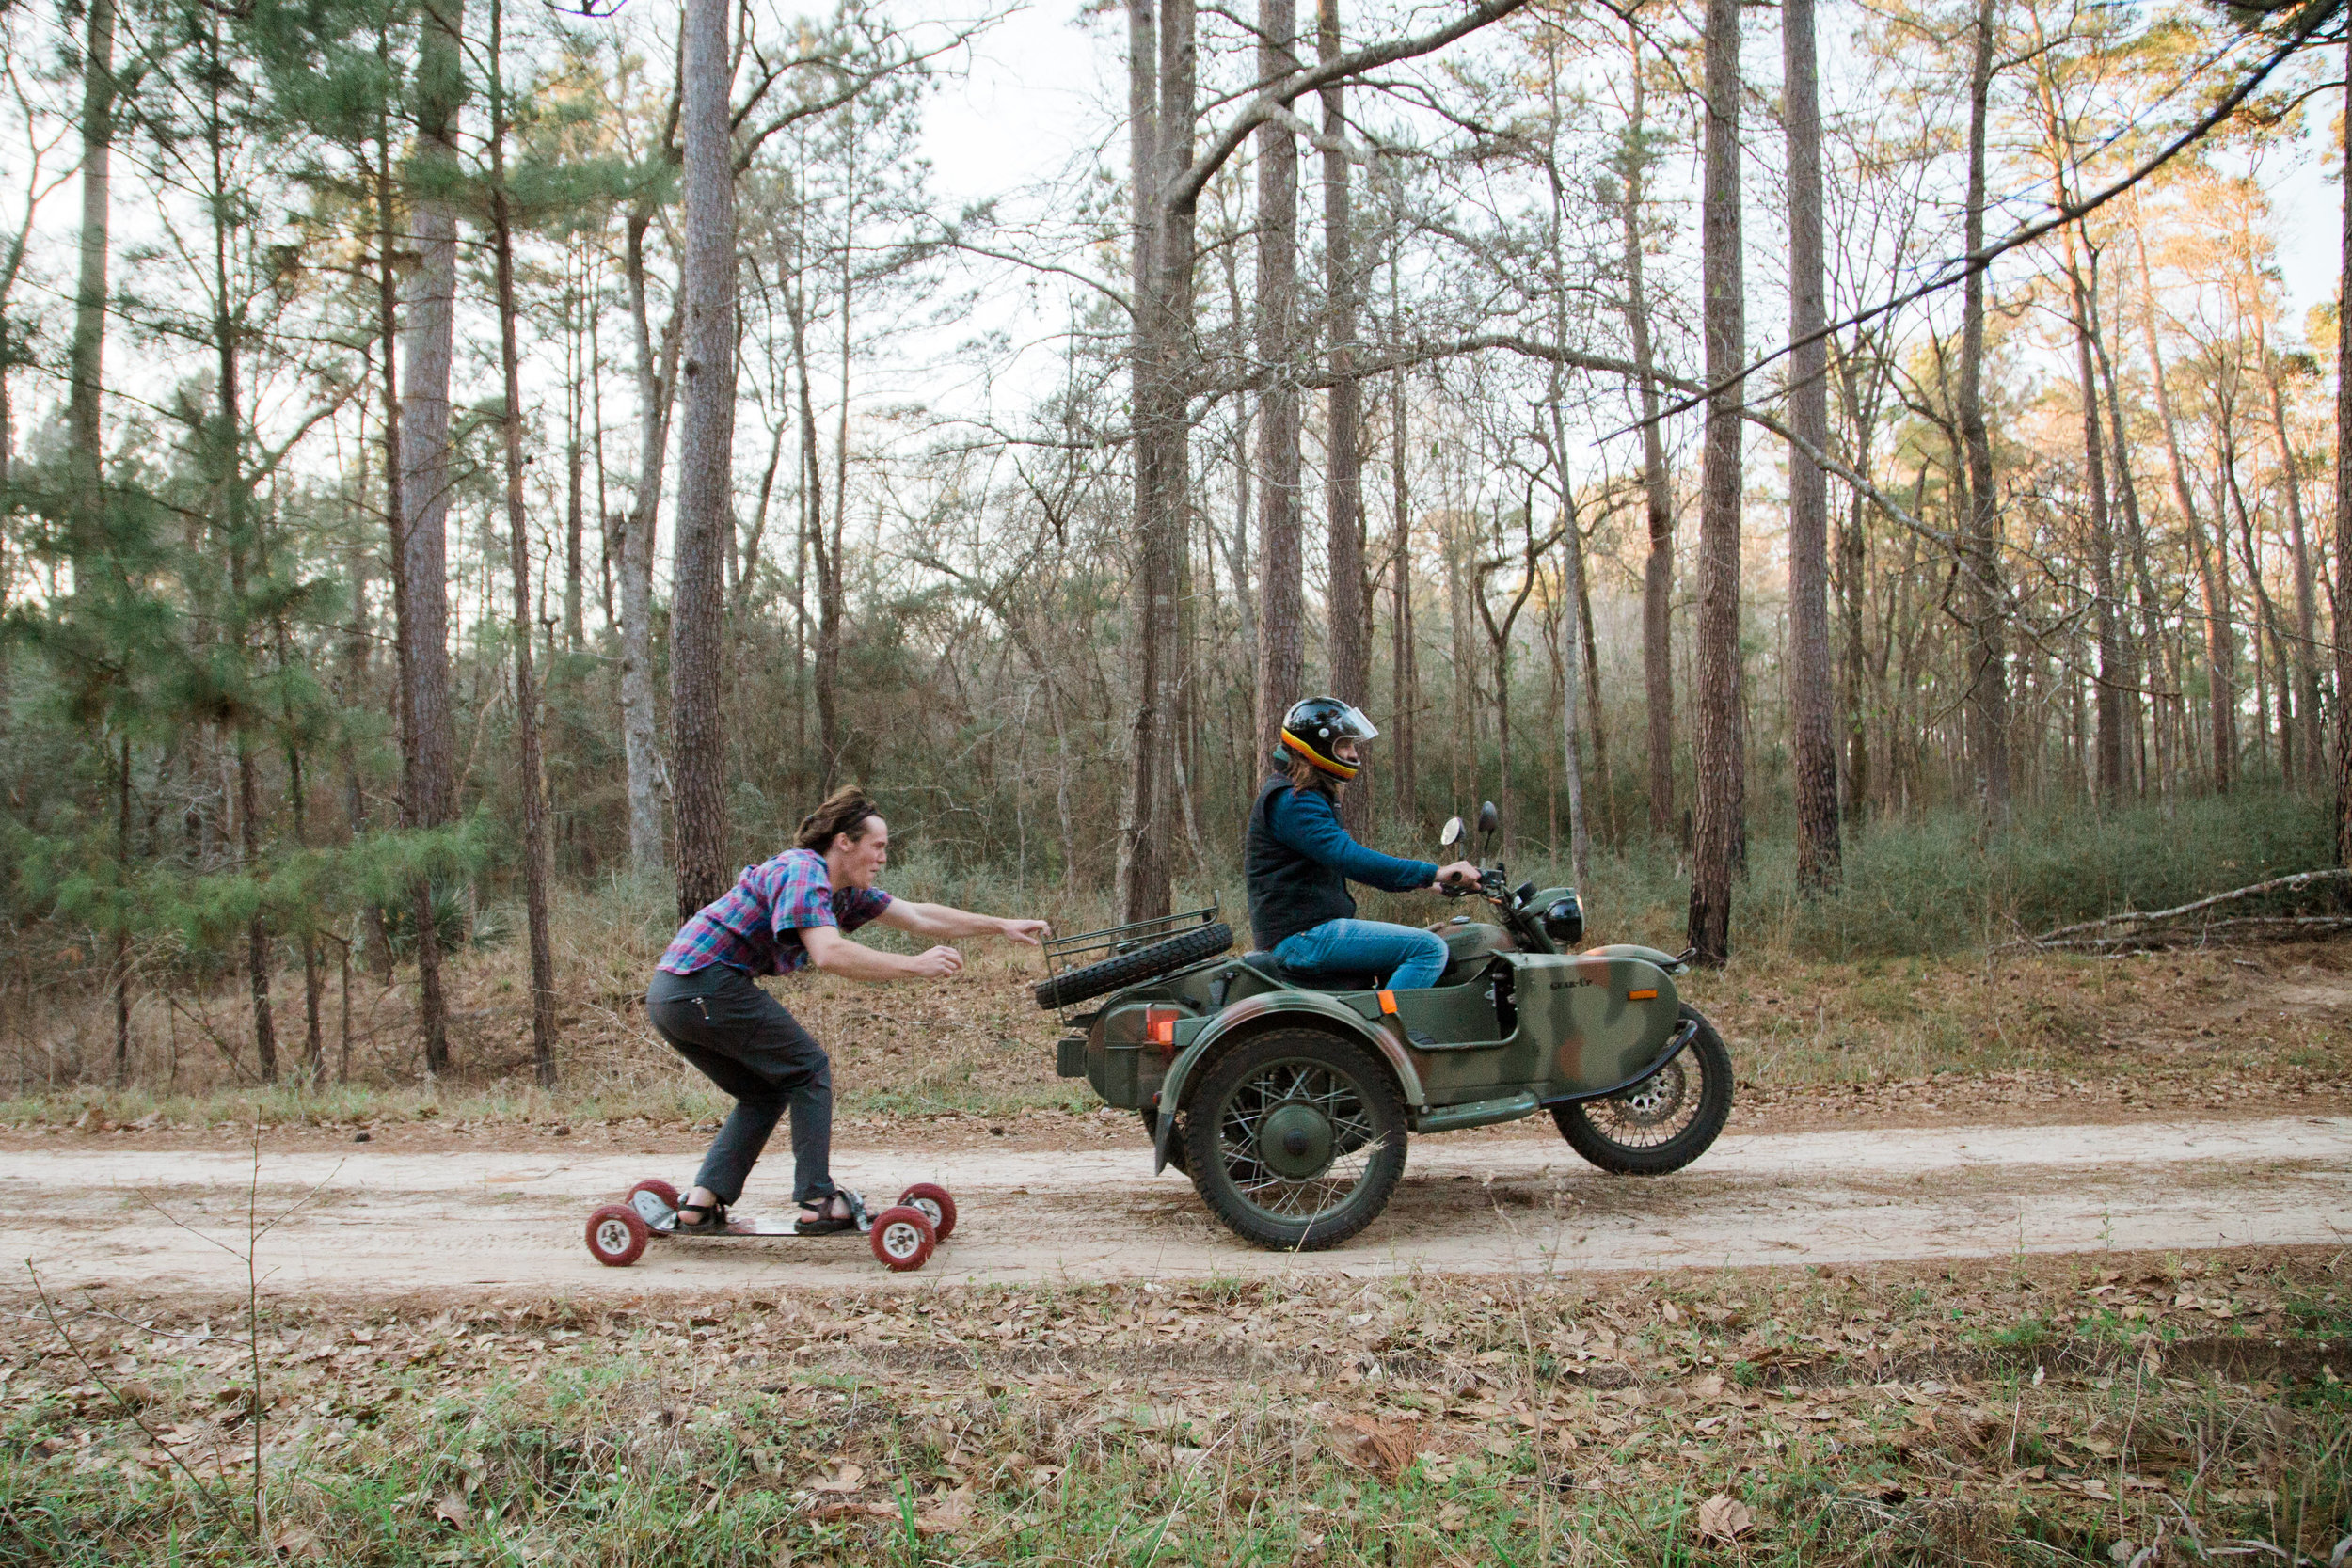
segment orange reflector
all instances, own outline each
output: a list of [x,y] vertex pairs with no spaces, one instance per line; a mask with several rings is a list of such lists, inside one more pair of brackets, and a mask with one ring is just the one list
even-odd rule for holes
[[1172,1047],[1174,1028],[1179,1016],[1178,1010],[1172,1007],[1154,1007],[1147,1008],[1146,1019],[1147,1037],[1152,1043]]
[[1381,1012],[1385,1015],[1396,1015],[1398,1010],[1393,992],[1385,989],[1376,993]]
[[1659,993],[1655,989],[1629,991],[1628,998],[1631,1001],[1643,1001],[1655,1000]]

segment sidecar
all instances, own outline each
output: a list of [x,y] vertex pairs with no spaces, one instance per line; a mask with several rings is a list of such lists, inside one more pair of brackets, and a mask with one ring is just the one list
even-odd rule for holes
[[1063,1012],[1069,1029],[1058,1044],[1059,1073],[1086,1079],[1107,1104],[1137,1111],[1154,1142],[1154,1171],[1174,1164],[1230,1228],[1265,1248],[1313,1250],[1346,1241],[1381,1213],[1404,1170],[1408,1135],[1466,1129],[1549,1112],[1570,1147],[1600,1168],[1620,1174],[1667,1174],[1695,1160],[1718,1136],[1731,1107],[1732,1068],[1718,1032],[1675,989],[1683,961],[1656,949],[1622,943],[1575,953],[1583,919],[1573,889],[1511,888],[1496,865],[1480,889],[1499,917],[1490,923],[1460,915],[1433,927],[1448,942],[1449,964],[1434,988],[1381,990],[1376,975],[1295,974],[1265,953],[1231,954],[1232,931],[1215,908],[1048,942],[1050,977],[1036,988],[1040,1006]]

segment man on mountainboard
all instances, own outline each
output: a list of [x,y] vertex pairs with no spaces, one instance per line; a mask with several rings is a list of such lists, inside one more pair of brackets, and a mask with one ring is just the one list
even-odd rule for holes
[[676,1211],[679,1234],[718,1234],[777,1121],[789,1106],[799,1235],[829,1234],[856,1228],[862,1204],[857,1195],[836,1188],[828,1170],[834,1088],[827,1053],[753,976],[788,974],[808,966],[860,980],[946,979],[961,970],[961,954],[943,943],[913,957],[884,953],[850,942],[848,934],[871,922],[933,940],[992,935],[1035,946],[1050,930],[1044,920],[999,918],[895,897],[874,886],[888,854],[888,826],[866,791],[850,785],[837,790],[800,823],[792,847],[742,873],[735,887],[687,920],[664,954],[645,999],[649,1020],[664,1041],[737,1101]]

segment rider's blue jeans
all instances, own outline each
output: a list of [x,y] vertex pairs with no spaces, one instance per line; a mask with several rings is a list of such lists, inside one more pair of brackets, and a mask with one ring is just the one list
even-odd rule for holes
[[1445,970],[1449,951],[1442,937],[1416,927],[1341,918],[1287,937],[1272,950],[1283,965],[1308,974],[1376,972],[1389,974],[1384,990],[1424,989],[1434,984]]

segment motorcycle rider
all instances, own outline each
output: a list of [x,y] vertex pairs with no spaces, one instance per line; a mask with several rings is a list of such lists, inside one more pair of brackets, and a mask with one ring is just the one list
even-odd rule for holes
[[1379,733],[1359,709],[1331,696],[1314,696],[1293,705],[1282,722],[1276,774],[1265,782],[1251,809],[1247,835],[1246,870],[1251,926],[1256,943],[1288,968],[1309,975],[1373,972],[1386,975],[1383,990],[1405,990],[1430,987],[1445,970],[1448,949],[1442,938],[1421,927],[1355,919],[1356,904],[1345,884],[1351,880],[1395,893],[1438,885],[1475,886],[1480,872],[1467,860],[1447,864],[1390,857],[1357,844],[1338,817],[1338,795],[1363,767],[1362,747]]

